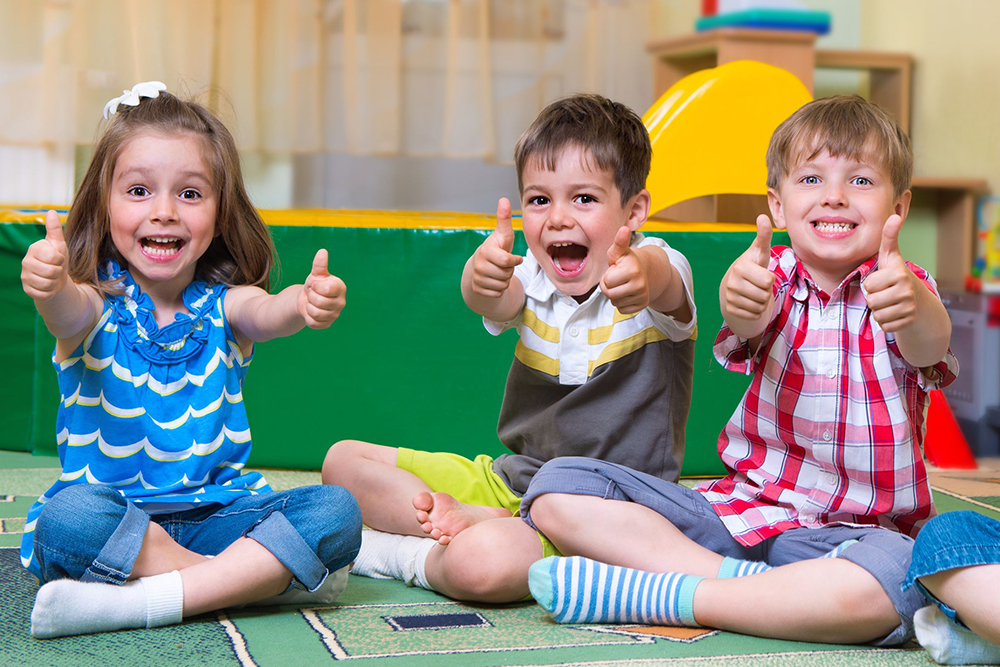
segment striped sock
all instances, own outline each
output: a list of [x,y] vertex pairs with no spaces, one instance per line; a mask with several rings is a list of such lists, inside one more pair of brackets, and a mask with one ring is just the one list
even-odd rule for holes
[[697,626],[693,611],[694,592],[702,577],[677,573],[653,573],[601,563],[580,557],[549,557],[533,563],[529,571],[529,588],[536,601],[559,623],[578,623],[620,622],[678,626]]
[[850,546],[859,542],[857,539],[851,539],[840,544],[827,553],[818,558],[836,558]]
[[768,564],[760,561],[741,560],[729,557],[725,557],[720,567],[717,578],[721,579],[741,577],[760,573],[772,569]]

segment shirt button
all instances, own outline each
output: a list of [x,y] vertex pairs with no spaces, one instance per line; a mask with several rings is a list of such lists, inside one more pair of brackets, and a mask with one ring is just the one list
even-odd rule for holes
[[827,374],[828,378],[833,379],[837,376],[837,372],[836,369],[832,369],[828,370],[826,374]]
[[830,485],[837,485],[839,481],[838,475],[829,472],[826,476],[827,480]]
[[826,317],[831,320],[835,318],[836,318],[837,314],[833,309],[831,309],[827,311]]
[[816,520],[814,516],[810,514],[803,514],[799,517],[801,522],[807,525],[813,524]]
[[827,431],[824,431],[822,436],[824,441],[828,441],[832,440],[832,436],[829,430],[825,430]]
[[570,328],[569,332],[571,336],[575,337],[577,336],[579,332],[578,328],[574,327],[573,327],[571,328]]

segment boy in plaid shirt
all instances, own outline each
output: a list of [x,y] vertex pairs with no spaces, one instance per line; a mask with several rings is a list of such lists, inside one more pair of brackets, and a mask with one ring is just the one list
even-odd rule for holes
[[729,473],[723,479],[687,489],[614,464],[579,458],[555,459],[538,471],[522,501],[522,515],[570,558],[546,558],[532,566],[529,583],[534,597],[559,622],[639,622],[675,625],[701,625],[762,636],[823,642],[901,644],[913,637],[913,613],[926,602],[912,590],[902,591],[915,533],[935,512],[921,454],[927,391],[950,384],[958,366],[948,347],[951,323],[928,273],[902,258],[897,237],[909,208],[912,158],[908,137],[883,110],[857,96],[837,96],[806,104],[774,131],[768,152],[768,200],[775,225],[788,231],[791,247],[771,247],[771,225],[766,215],[758,217],[756,240],[730,267],[719,290],[725,324],[716,341],[715,356],[726,368],[751,375],[750,387],[719,439],[719,453]]

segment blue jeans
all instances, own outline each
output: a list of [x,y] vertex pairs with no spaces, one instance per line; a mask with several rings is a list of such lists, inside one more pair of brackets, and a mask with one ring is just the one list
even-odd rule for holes
[[903,585],[904,591],[914,585],[932,602],[938,606],[952,621],[961,624],[956,617],[956,611],[939,600],[923,587],[918,578],[951,569],[988,564],[1000,564],[1000,522],[973,511],[956,511],[943,514],[929,521],[917,536],[912,555],[912,562]]
[[121,585],[128,579],[143,542],[148,525],[151,520],[163,527],[174,541],[190,550],[203,555],[217,555],[240,537],[250,537],[269,550],[292,574],[297,585],[311,591],[316,589],[328,575],[352,562],[360,549],[361,515],[355,499],[344,488],[327,485],[302,487],[283,492],[271,492],[241,497],[225,507],[217,504],[172,513],[149,515],[112,488],[104,485],[79,484],[59,491],[45,506],[36,523],[34,534],[34,549],[43,582],[64,578]]
[[637,503],[656,511],[692,541],[718,554],[738,559],[763,561],[774,567],[825,555],[843,542],[858,540],[838,556],[865,569],[879,582],[900,616],[900,625],[887,636],[873,643],[882,646],[899,645],[913,638],[913,614],[927,603],[914,591],[901,591],[901,584],[909,566],[913,539],[887,528],[832,525],[816,529],[798,528],[787,530],[752,547],[745,547],[734,539],[703,494],[680,485],[620,465],[582,457],[562,457],[546,462],[533,478],[522,500],[520,511],[522,518],[535,529],[531,519],[530,505],[540,494],[551,493],[595,496],[606,499]]

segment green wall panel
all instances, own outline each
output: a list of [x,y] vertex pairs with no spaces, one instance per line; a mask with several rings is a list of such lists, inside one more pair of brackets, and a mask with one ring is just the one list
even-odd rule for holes
[[[330,270],[347,282],[347,306],[334,326],[324,331],[306,330],[294,336],[258,345],[244,389],[254,437],[253,466],[318,470],[328,446],[341,439],[358,439],[388,445],[454,452],[468,456],[503,453],[495,431],[507,372],[517,338],[514,331],[493,338],[463,302],[458,284],[464,263],[486,235],[487,231],[283,226],[271,227],[281,260],[281,286],[304,280],[316,249],[324,247],[330,251]],[[54,341],[37,318],[32,303],[20,290],[20,260],[28,244],[44,234],[41,225],[0,224],[0,260],[7,276],[0,291],[8,316],[0,327],[0,338],[8,380],[0,386],[5,403],[0,449],[29,450],[39,454],[55,454],[54,420],[58,394],[50,358]],[[693,404],[688,424],[684,475],[709,475],[722,471],[715,448],[719,433],[747,386],[747,378],[724,370],[712,358],[711,347],[721,322],[718,305],[718,285],[729,263],[753,241],[753,232],[691,232],[653,233],[685,253],[692,264],[699,315]],[[520,233],[514,251],[527,252]]]

